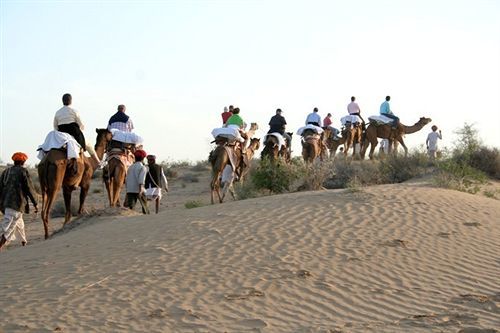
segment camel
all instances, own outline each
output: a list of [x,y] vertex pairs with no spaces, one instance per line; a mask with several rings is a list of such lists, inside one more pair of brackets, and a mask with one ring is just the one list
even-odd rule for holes
[[356,149],[355,145],[361,143],[362,141],[363,126],[360,124],[355,124],[347,123],[345,128],[342,132],[342,138],[344,138],[344,154],[346,158],[351,145],[353,148],[353,158],[356,154]]
[[[49,214],[59,190],[62,186],[65,206],[65,217],[63,226],[70,222],[71,218],[71,196],[72,192],[76,187],[80,186],[80,202],[78,214],[83,213],[84,203],[90,187],[92,176],[99,165],[99,161],[96,156],[87,157],[80,153],[80,157],[72,163],[67,159],[67,155],[65,150],[57,149],[52,149],[47,153],[38,166],[38,172],[42,197],[42,204],[41,217],[44,225],[45,239],[49,238]],[[76,161],[76,169],[73,167]]]
[[361,156],[363,159],[364,157],[369,145],[370,146],[369,158],[373,160],[374,151],[378,143],[378,138],[389,139],[389,153],[391,149],[392,142],[396,141],[399,142],[405,151],[405,156],[407,155],[408,149],[405,144],[403,138],[404,134],[411,134],[421,130],[424,126],[432,121],[430,118],[421,117],[413,126],[407,126],[399,123],[397,128],[393,130],[389,124],[377,125],[372,122],[369,124],[365,132],[362,145]]
[[[211,197],[211,203],[214,204],[214,193],[216,193],[220,203],[222,203],[226,194],[228,189],[232,186],[232,180],[225,184],[222,193],[220,188],[222,172],[227,165],[231,165],[230,158],[226,150],[227,144],[220,144],[209,154],[209,161],[212,166]],[[254,138],[250,140],[250,144],[243,155],[240,148],[228,148],[233,149],[235,156],[234,162],[237,173],[240,172],[240,181],[248,172],[250,165],[250,161],[253,156],[260,146],[260,139]],[[245,157],[247,161],[243,163]]]
[[[324,132],[320,135],[309,129],[306,129],[302,134],[302,138],[301,142],[302,146],[302,157],[306,163],[311,163],[315,161],[318,156],[321,160],[324,160],[326,153],[326,146],[323,138],[326,136]],[[328,128],[327,131],[331,131]]]
[[[292,142],[286,142],[287,146],[283,145],[279,150],[279,143],[277,138],[272,135],[267,135],[264,144],[264,148],[261,154],[261,159],[268,158],[272,164],[280,159],[280,158],[287,163],[290,163],[291,157],[290,150],[288,146]],[[287,133],[291,138],[293,134],[291,131]]]
[[[127,167],[122,160],[122,158],[128,159],[128,154],[120,149],[117,149],[117,152],[113,153],[112,158],[108,158],[108,163],[104,170],[103,177],[108,196],[109,203],[110,207],[120,206],[120,195],[122,187],[125,182]],[[110,131],[106,129],[96,129],[97,136],[96,141],[95,150],[97,155],[101,160],[103,157],[105,152],[108,152],[108,145],[112,139],[112,135]]]

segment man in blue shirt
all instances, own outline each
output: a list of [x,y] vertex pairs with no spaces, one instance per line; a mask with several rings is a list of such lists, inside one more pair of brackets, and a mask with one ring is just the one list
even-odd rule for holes
[[390,103],[389,105],[390,97],[391,96],[386,96],[385,101],[381,104],[380,109],[380,115],[393,119],[392,126],[394,128],[396,128],[399,123],[399,118],[394,115],[390,108]]

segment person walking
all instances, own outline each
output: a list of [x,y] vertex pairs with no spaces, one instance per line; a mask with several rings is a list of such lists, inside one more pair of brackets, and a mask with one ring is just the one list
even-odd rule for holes
[[437,156],[438,146],[438,139],[442,139],[442,134],[440,129],[437,133],[438,127],[434,124],[431,129],[432,129],[432,132],[428,134],[426,141],[426,145],[429,157],[430,157],[431,161],[435,160]]
[[135,163],[130,166],[127,171],[126,180],[126,195],[125,206],[133,210],[138,200],[142,207],[143,214],[150,214],[147,204],[145,196],[145,180],[147,172],[147,167],[142,163],[147,154],[144,150],[139,149],[134,152],[135,159]]
[[162,166],[156,163],[156,155],[148,155],[147,158],[148,163],[147,168],[147,172],[145,180],[145,186],[146,190],[145,194],[147,199],[155,202],[155,213],[158,214],[159,210],[159,204],[162,197],[162,188],[167,192],[169,192],[168,182],[166,177]]
[[27,154],[20,152],[15,152],[12,157],[14,165],[4,170],[0,177],[0,210],[4,215],[0,227],[0,249],[7,243],[16,239],[15,232],[20,235],[22,247],[27,244],[27,240],[24,226],[23,213],[29,213],[29,206],[28,199],[33,203],[35,213],[38,213],[37,202],[37,194],[35,190],[30,176],[28,170],[23,166],[28,158]]

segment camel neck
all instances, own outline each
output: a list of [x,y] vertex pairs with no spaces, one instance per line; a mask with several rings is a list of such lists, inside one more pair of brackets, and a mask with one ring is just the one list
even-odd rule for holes
[[418,122],[417,123],[411,126],[409,126],[403,125],[404,130],[405,134],[411,134],[416,132],[420,130],[424,127],[424,125]]

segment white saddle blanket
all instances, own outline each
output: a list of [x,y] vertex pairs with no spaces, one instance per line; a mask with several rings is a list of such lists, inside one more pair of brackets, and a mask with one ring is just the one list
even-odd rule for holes
[[238,128],[230,127],[224,127],[222,128],[217,128],[213,129],[211,133],[214,138],[218,136],[226,138],[229,140],[233,140],[234,141],[236,140],[240,142],[244,142],[244,140],[241,136]]
[[369,121],[381,124],[386,124],[394,122],[392,121],[394,120],[390,118],[382,115],[375,115],[368,117]]
[[131,132],[126,132],[116,129],[109,129],[112,134],[112,138],[113,140],[125,143],[140,145],[143,144],[143,138],[135,133]]
[[278,141],[278,150],[281,150],[281,147],[285,145],[286,145],[285,139],[284,138],[281,134],[277,132],[272,132],[274,133],[269,133],[264,136],[263,141],[266,142],[268,136],[275,136]]
[[64,147],[66,144],[67,156],[68,159],[75,158],[79,158],[79,154],[81,147],[79,143],[74,139],[74,137],[67,133],[53,130],[48,133],[43,144],[38,146],[38,153],[37,157],[42,160],[46,153],[52,149],[58,149]]
[[307,125],[302,127],[297,130],[297,135],[303,136],[302,135],[302,134],[306,129],[310,129],[314,131],[316,132],[314,133],[321,134],[323,131],[324,130],[320,127],[310,124]]
[[356,115],[348,115],[343,117],[342,116],[341,121],[342,125],[345,126],[347,122],[349,122],[353,124],[356,123],[360,123],[362,122],[360,117]]

